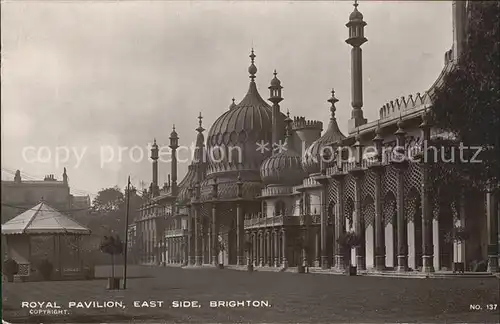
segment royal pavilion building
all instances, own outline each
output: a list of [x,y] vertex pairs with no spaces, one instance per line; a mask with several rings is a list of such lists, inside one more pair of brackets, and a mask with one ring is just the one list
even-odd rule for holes
[[[259,93],[256,80],[257,70],[254,51],[250,54],[249,89],[240,103],[235,102],[217,119],[206,133],[199,115],[194,158],[182,180],[177,182],[177,150],[180,140],[174,126],[169,143],[172,154],[171,172],[168,182],[160,189],[158,182],[158,147],[155,140],[151,150],[152,166],[152,182],[147,194],[148,200],[141,208],[140,216],[131,227],[132,241],[139,247],[141,264],[200,266],[232,265],[237,266],[253,265],[258,269],[283,269],[300,265],[342,271],[349,261],[361,271],[415,271],[430,272],[451,269],[454,263],[486,260],[490,272],[498,272],[498,193],[492,190],[472,192],[454,202],[444,211],[430,193],[429,169],[424,160],[411,159],[422,152],[424,142],[443,134],[429,119],[432,91],[442,82],[442,78],[456,63],[465,42],[468,1],[453,1],[453,48],[445,54],[445,65],[434,84],[426,91],[389,101],[379,109],[379,119],[369,122],[363,115],[362,46],[367,40],[363,33],[366,24],[356,2],[346,25],[349,33],[346,43],[351,47],[352,111],[345,134],[340,131],[335,113],[339,102],[333,90],[326,99],[329,103],[329,113],[325,108],[325,118],[329,118],[328,124],[302,117],[293,117],[279,106],[282,100],[282,85],[275,71],[268,87],[267,100]],[[338,240],[345,232],[355,232],[361,239],[361,245],[353,249],[349,259],[341,248]],[[456,226],[469,227],[471,235],[465,243],[446,240],[446,235]],[[404,148],[405,159],[393,159],[395,146]]]

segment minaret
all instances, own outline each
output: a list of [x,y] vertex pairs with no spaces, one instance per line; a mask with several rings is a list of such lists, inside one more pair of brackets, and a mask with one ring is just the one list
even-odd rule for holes
[[196,141],[196,145],[194,159],[197,165],[196,171],[197,175],[197,181],[200,182],[202,181],[202,169],[204,166],[205,161],[206,163],[204,152],[204,137],[203,133],[205,129],[202,126],[202,121],[203,117],[200,111],[198,118],[199,125],[197,129],[195,130],[198,132]]
[[282,132],[282,128],[279,121],[280,115],[280,108],[279,104],[283,99],[281,96],[281,92],[282,88],[280,80],[277,77],[277,73],[275,69],[274,73],[274,77],[271,81],[271,84],[268,89],[270,90],[270,97],[271,98],[267,99],[273,103],[272,110],[272,143],[273,149],[275,144],[278,144],[281,139]]
[[453,59],[456,60],[459,58],[463,50],[466,34],[465,35],[466,13],[466,9],[467,1],[452,1],[452,12],[453,34]]
[[364,118],[362,109],[363,103],[363,94],[362,85],[363,81],[362,76],[362,52],[361,45],[365,43],[367,40],[364,36],[364,28],[367,24],[363,20],[363,16],[357,9],[358,5],[357,0],[354,1],[354,10],[349,17],[349,21],[346,25],[349,29],[349,37],[345,42],[353,47],[351,53],[351,73],[352,103],[351,101],[352,109],[351,118],[348,123],[349,132],[352,132],[355,128],[367,123],[367,119]]
[[173,196],[177,196],[177,155],[176,151],[179,146],[178,145],[178,135],[175,129],[175,125],[173,125],[173,129],[170,135],[170,144],[169,146],[171,150],[171,157],[172,155],[171,164],[171,178],[172,182],[171,185],[171,191]]
[[152,146],[151,149],[151,159],[153,160],[152,167],[152,196],[156,196],[158,187],[158,157],[159,159],[158,150],[158,146],[155,138]]
[[68,183],[68,178],[66,169],[64,166],[63,175],[63,182],[66,186]]

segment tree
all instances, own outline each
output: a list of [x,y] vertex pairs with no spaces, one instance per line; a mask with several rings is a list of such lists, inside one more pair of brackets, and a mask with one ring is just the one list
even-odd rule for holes
[[94,211],[99,213],[106,214],[117,211],[120,209],[125,199],[124,195],[119,188],[115,186],[116,187],[103,189],[99,191],[97,195],[94,199],[92,203],[92,207]]
[[435,192],[444,193],[449,188],[466,188],[471,185],[482,188],[488,180],[492,180],[497,184],[500,179],[500,67],[499,53],[500,25],[499,21],[500,11],[500,2],[494,1],[469,1],[470,13],[468,17],[467,39],[464,46],[464,50],[458,61],[457,65],[444,77],[442,85],[436,88],[432,96],[433,105],[432,118],[436,126],[455,135],[456,139],[455,144],[447,143],[448,149],[460,141],[465,146],[478,146],[483,148],[480,158],[482,163],[459,162],[450,166],[440,162],[433,164],[431,171]]
[[112,236],[104,236],[104,237],[100,245],[100,249],[102,253],[110,254],[111,258],[112,266],[112,278],[114,278],[114,257],[115,255],[119,255],[123,253],[124,247],[119,236],[114,237]]

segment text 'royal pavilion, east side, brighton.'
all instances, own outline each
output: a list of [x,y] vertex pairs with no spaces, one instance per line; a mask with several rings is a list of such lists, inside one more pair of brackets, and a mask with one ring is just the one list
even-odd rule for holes
[[[350,261],[360,270],[436,271],[450,269],[453,263],[480,259],[488,260],[489,271],[498,271],[498,194],[493,192],[473,191],[444,210],[429,192],[429,172],[425,161],[410,158],[420,153],[425,142],[443,133],[429,118],[432,91],[441,84],[443,76],[455,65],[463,47],[466,33],[467,1],[453,1],[453,48],[445,54],[445,66],[429,90],[391,101],[380,108],[379,119],[369,123],[363,116],[362,46],[367,40],[364,35],[365,22],[356,2],[347,24],[349,36],[345,43],[351,46],[352,111],[345,136],[340,130],[335,115],[337,99],[333,90],[330,99],[330,120],[324,134],[322,122],[299,117],[291,118],[281,110],[282,86],[275,72],[269,87],[269,103],[257,91],[255,53],[251,51],[250,82],[248,92],[239,104],[234,102],[213,124],[205,137],[200,114],[194,157],[184,178],[177,184],[177,153],[179,138],[175,128],[169,136],[172,159],[169,180],[161,189],[158,184],[158,145],[152,145],[153,174],[147,202],[141,207],[140,217],[129,227],[129,249],[136,252],[138,261],[143,264],[200,266],[205,265],[247,265],[283,268],[301,265],[342,270],[347,262],[337,239],[345,232],[358,233],[363,243],[352,251]],[[466,244],[447,241],[444,236],[457,226],[467,226],[473,230]],[[404,148],[405,159],[394,160],[394,147]],[[349,157],[337,154],[339,146],[350,148]],[[237,154],[229,154],[237,146]]]

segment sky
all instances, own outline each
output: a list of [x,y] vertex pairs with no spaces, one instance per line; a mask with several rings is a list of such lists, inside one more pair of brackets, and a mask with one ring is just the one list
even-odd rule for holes
[[[267,88],[275,68],[284,88],[281,109],[293,115],[322,121],[326,127],[330,114],[328,100],[333,87],[338,99],[336,115],[341,130],[346,133],[351,110],[350,46],[344,42],[348,35],[346,24],[353,9],[352,1],[207,1],[12,1],[2,1],[1,20],[2,55],[1,84],[1,149],[2,179],[9,178],[8,172],[17,169],[32,177],[42,179],[45,174],[54,174],[62,180],[63,166],[67,168],[71,189],[74,194],[96,194],[100,189],[114,186],[125,187],[129,174],[135,187],[148,186],[152,178],[148,147],[155,137],[159,146],[168,145],[168,138],[174,123],[182,145],[190,146],[195,140],[199,112],[203,117],[203,126],[207,129],[229,106],[233,97],[239,102],[248,90],[249,53],[253,45],[256,54],[257,86],[263,98],[269,97]],[[424,93],[437,78],[444,65],[444,54],[452,45],[452,3],[445,1],[360,1],[358,8],[367,23],[365,35],[369,41],[363,45],[363,112],[369,121],[377,119],[379,108],[391,100],[419,92]],[[159,182],[164,184],[171,169],[168,161],[159,164]],[[188,163],[179,163],[179,182],[187,169]]]

